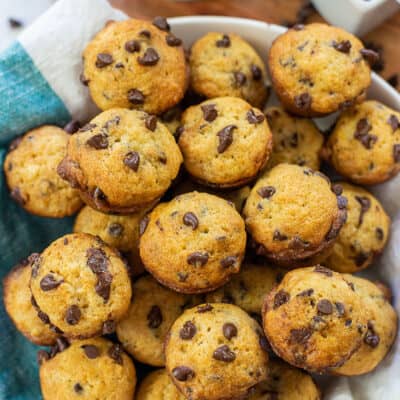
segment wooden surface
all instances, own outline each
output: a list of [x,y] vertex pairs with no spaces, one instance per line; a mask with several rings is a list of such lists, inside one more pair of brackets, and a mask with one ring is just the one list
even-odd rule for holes
[[[114,6],[121,9],[132,17],[150,19],[157,15],[167,16],[165,17],[187,15],[216,15],[235,16],[256,19],[272,23],[281,24],[285,22],[294,22],[298,12],[305,0],[198,0],[194,1],[160,0],[109,0]],[[381,73],[383,77],[387,78],[395,73],[399,74],[400,80],[400,11],[383,24],[361,39],[383,46],[383,59],[385,67]],[[308,22],[324,20],[318,14],[314,13],[306,20]],[[397,88],[400,89],[400,83]]]

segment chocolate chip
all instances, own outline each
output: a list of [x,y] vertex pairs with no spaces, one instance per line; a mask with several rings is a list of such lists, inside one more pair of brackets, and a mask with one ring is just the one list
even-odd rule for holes
[[98,150],[107,148],[109,144],[108,142],[108,138],[106,135],[102,134],[98,134],[93,136],[86,141],[86,144],[95,149]]
[[292,343],[296,343],[305,345],[311,336],[312,332],[311,328],[307,327],[303,328],[295,329],[290,330],[290,337],[289,341]]
[[333,44],[333,46],[337,51],[348,54],[349,53],[352,46],[350,41],[348,40],[343,40],[345,41],[338,42],[334,41]]
[[180,282],[185,282],[187,279],[189,275],[187,272],[178,272],[177,275]]
[[19,204],[19,205],[24,206],[26,202],[26,201],[23,197],[21,191],[19,187],[15,187],[17,188],[13,188],[10,193],[11,198]]
[[375,348],[379,345],[380,341],[380,337],[379,336],[374,330],[372,323],[369,320],[368,325],[368,329],[364,337],[364,342],[369,346],[373,348]]
[[187,259],[187,263],[194,266],[199,266],[201,267],[207,264],[209,258],[209,254],[207,252],[203,252],[197,251],[198,252],[194,252],[188,255]]
[[78,130],[80,131],[78,132],[85,132],[93,129],[97,127],[97,125],[92,123],[88,123],[86,124]]
[[50,357],[47,351],[43,350],[39,350],[37,353],[37,361],[39,365],[42,365],[45,361],[49,360]]
[[143,56],[138,57],[137,60],[140,65],[147,66],[153,66],[157,64],[160,58],[157,52],[157,51],[153,48],[148,47],[145,51],[143,55]]
[[297,294],[297,296],[302,297],[306,297],[310,296],[314,293],[314,289],[310,288],[311,289],[307,289]]
[[88,85],[90,81],[89,78],[88,80],[82,72],[79,77],[80,81],[84,86],[88,86]]
[[35,278],[37,277],[38,271],[40,266],[41,258],[39,254],[37,253],[32,253],[27,259],[28,263],[31,264],[32,272],[32,277]]
[[102,328],[102,333],[105,334],[110,334],[114,332],[116,328],[116,325],[114,321],[112,320],[108,320],[104,322]]
[[360,53],[362,56],[370,65],[371,66],[378,62],[379,60],[379,54],[373,50],[364,48],[360,50]]
[[225,323],[222,328],[223,334],[226,339],[231,340],[232,338],[237,336],[238,332],[237,327],[232,323]]
[[89,248],[86,253],[87,258],[88,256],[87,262],[87,266],[91,269],[93,273],[98,274],[103,273],[101,272],[106,272],[108,268],[108,259],[105,253],[102,249],[98,248]]
[[81,317],[81,312],[80,308],[76,305],[71,305],[67,310],[65,315],[65,319],[66,321],[69,325],[76,325],[79,321]]
[[371,206],[371,202],[369,198],[364,196],[355,196],[356,201],[357,200],[361,207],[361,209],[357,226],[359,227],[362,225],[363,221],[364,214],[369,210]]
[[63,283],[64,281],[63,279],[57,280],[52,274],[48,274],[42,278],[40,282],[40,286],[41,290],[46,291],[48,291],[56,289],[59,285]]
[[184,366],[178,366],[180,367],[175,367],[172,371],[172,373],[173,377],[179,381],[184,382],[193,379],[195,375],[195,373],[191,368]]
[[204,313],[212,310],[214,308],[209,304],[206,304],[198,306],[196,312],[199,313]]
[[128,100],[131,103],[135,105],[140,105],[144,103],[145,101],[145,97],[143,93],[140,90],[136,89],[130,89],[127,94]]
[[79,121],[77,120],[72,120],[66,124],[63,129],[68,133],[71,134],[75,133],[80,129],[81,125]]
[[378,227],[375,230],[375,235],[378,240],[382,241],[384,237],[384,232],[382,228]]
[[250,68],[252,75],[253,80],[257,81],[261,79],[262,77],[262,71],[260,67],[254,64],[251,64]]
[[151,32],[147,30],[143,30],[139,32],[138,35],[141,36],[146,37],[144,38],[150,39],[151,37]]
[[398,163],[400,162],[400,144],[395,144],[393,147],[393,154],[394,160],[397,164]]
[[306,92],[294,97],[294,102],[297,108],[302,109],[306,109],[306,110],[310,108],[312,103],[312,98],[310,94]]
[[320,265],[318,265],[314,268],[314,272],[321,273],[329,277],[331,277],[333,276],[333,272],[329,269]]
[[37,315],[40,320],[46,324],[49,324],[50,322],[50,320],[47,314],[46,314],[40,310],[38,310]]
[[220,261],[220,264],[222,268],[229,268],[234,266],[237,262],[238,261],[236,256],[230,256],[226,257]]
[[392,128],[393,132],[400,128],[400,122],[398,118],[395,115],[391,114],[387,121],[388,123],[391,127]]
[[355,288],[353,283],[351,282],[347,282],[346,280],[347,285],[349,286],[352,291],[355,291]]
[[163,31],[170,31],[170,26],[167,21],[165,17],[160,16],[156,16],[151,23],[159,29]]
[[154,132],[157,126],[157,117],[154,115],[149,115],[145,120],[145,125],[147,129]]
[[369,259],[370,255],[370,254],[364,251],[360,251],[354,258],[356,266],[359,267],[363,266],[364,263]]
[[123,364],[123,360],[122,356],[123,352],[122,347],[120,344],[113,344],[109,349],[107,353],[109,357],[115,361],[116,363],[121,365]]
[[193,322],[191,321],[186,321],[181,329],[179,333],[180,338],[183,340],[189,340],[193,338],[197,331],[197,329]]
[[235,84],[237,87],[241,87],[246,83],[247,79],[246,75],[243,72],[237,71],[233,73],[234,77]]
[[351,326],[352,322],[352,319],[346,319],[345,324],[346,327]]
[[90,359],[95,359],[100,356],[100,352],[97,346],[93,345],[82,345],[81,347],[85,353],[86,356]]
[[155,329],[159,327],[163,321],[163,319],[160,307],[156,305],[153,305],[147,315],[148,327],[152,329]]
[[235,360],[236,356],[234,352],[227,345],[223,345],[219,347],[213,352],[213,358],[219,361],[226,362],[231,362]]
[[338,313],[339,317],[342,317],[345,313],[345,307],[343,303],[340,302],[336,302],[334,303]]
[[181,45],[182,44],[182,40],[179,38],[178,38],[172,34],[168,34],[166,37],[166,41],[167,45],[168,45],[172,47],[176,47]]
[[211,122],[215,120],[217,118],[218,114],[218,112],[215,107],[217,106],[214,104],[206,104],[201,106],[201,109],[203,113],[203,117],[207,122]]
[[274,297],[274,302],[273,309],[277,309],[278,308],[289,301],[290,299],[290,294],[282,289],[278,291]]
[[196,216],[193,212],[186,212],[183,217],[183,222],[186,226],[190,226],[194,231],[198,226],[199,222],[197,217]]
[[342,196],[337,196],[337,200],[338,208],[341,209],[345,209],[347,207],[348,201],[346,197]]
[[130,151],[132,152],[128,152],[125,156],[123,162],[127,167],[136,172],[137,172],[139,167],[140,161],[140,157],[139,153],[135,151]]
[[110,296],[111,287],[112,279],[113,279],[112,275],[108,272],[103,272],[97,275],[98,280],[95,286],[95,289],[96,293],[106,301],[108,301]]
[[275,230],[273,234],[273,240],[276,241],[284,241],[288,239],[288,237],[284,234],[282,234],[279,230]]
[[329,300],[325,299],[321,299],[317,304],[317,310],[321,313],[327,315],[332,314],[333,310],[333,308],[332,304]]
[[233,130],[238,128],[237,127],[236,125],[227,125],[227,126],[220,130],[217,134],[217,135],[219,139],[219,143],[217,149],[218,153],[222,153],[226,151],[228,147],[232,144],[233,140]]
[[108,226],[108,233],[113,237],[120,237],[122,234],[124,230],[124,228],[121,224],[114,222]]
[[74,386],[74,391],[77,393],[81,393],[83,390],[83,388],[80,383],[76,383]]
[[342,194],[343,193],[343,189],[341,185],[339,184],[334,184],[332,187],[332,191],[338,196]]
[[99,53],[97,56],[96,62],[95,64],[97,68],[103,68],[113,63],[114,60],[113,59],[112,55],[111,55],[107,53]]
[[261,187],[257,190],[257,194],[259,194],[262,198],[267,199],[271,198],[276,192],[276,189],[272,186],[264,186],[266,187]]
[[250,109],[246,114],[248,122],[251,124],[259,124],[263,122],[265,118],[263,114],[258,114],[256,115],[253,109]]
[[131,53],[139,52],[141,48],[141,45],[139,41],[135,40],[130,40],[126,42],[124,46],[125,50]]
[[16,29],[14,28],[19,28],[23,26],[23,22],[13,17],[9,17],[8,19],[8,23],[10,27]]
[[69,343],[66,339],[62,337],[58,337],[56,340],[56,345],[59,352],[63,352],[65,350],[69,347]]
[[230,47],[231,43],[230,39],[228,35],[225,34],[221,37],[223,38],[216,41],[216,46],[220,48],[226,48]]

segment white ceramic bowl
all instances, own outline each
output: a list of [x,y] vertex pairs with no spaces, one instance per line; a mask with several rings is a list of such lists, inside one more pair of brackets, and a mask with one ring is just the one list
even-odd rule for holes
[[363,35],[372,30],[397,11],[400,10],[400,5],[394,0],[312,0],[312,2],[321,15],[331,24],[342,27],[348,31],[359,35]]
[[[192,16],[186,17],[169,18],[169,21],[175,34],[184,40],[186,46],[190,46],[196,39],[210,31],[239,34],[253,45],[262,58],[266,61],[269,48],[276,37],[285,32],[286,28],[275,25],[253,20],[238,18],[210,16]],[[392,352],[375,372],[364,376],[350,379],[344,378],[330,378],[321,380],[326,390],[324,399],[335,400],[400,400],[400,381],[399,377],[400,365],[400,347],[399,336]],[[370,274],[374,279],[379,278],[391,283],[397,299],[397,311],[400,311],[400,174],[396,178],[375,188],[375,192],[380,198],[393,220],[397,220],[396,225],[398,229],[394,233],[384,255],[384,261],[379,264],[378,268],[381,273],[377,273],[377,268]],[[400,111],[400,96],[398,92],[373,72],[372,77],[372,84],[368,91],[368,97],[378,100],[395,109]],[[326,129],[331,123],[335,116],[317,120],[318,125]],[[276,97],[272,95],[269,100],[270,105],[276,103]]]

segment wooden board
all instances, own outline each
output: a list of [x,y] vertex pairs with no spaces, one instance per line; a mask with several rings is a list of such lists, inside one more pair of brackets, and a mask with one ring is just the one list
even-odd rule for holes
[[[281,24],[287,21],[291,22],[296,20],[296,14],[305,0],[197,0],[193,1],[163,0],[109,0],[113,5],[133,17],[150,19],[157,15],[167,16],[198,15],[216,15],[235,16],[256,19],[272,23]],[[387,78],[397,72],[400,78],[400,11],[383,24],[361,39],[371,41],[384,47],[383,56],[385,68],[381,73],[383,77]],[[307,22],[324,20],[316,12],[308,18]]]

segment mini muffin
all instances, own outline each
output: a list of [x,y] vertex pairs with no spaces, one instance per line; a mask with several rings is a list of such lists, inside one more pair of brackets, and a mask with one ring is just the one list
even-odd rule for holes
[[390,227],[390,219],[377,199],[367,191],[360,187],[345,183],[339,183],[343,190],[342,194],[347,200],[347,220],[340,232],[334,246],[331,254],[324,263],[327,267],[339,272],[347,272],[352,273],[363,269],[367,267],[373,262],[374,258],[382,252],[388,240]]
[[315,170],[319,170],[320,166],[320,160],[319,153],[322,147],[324,140],[323,136],[313,121],[309,119],[299,118],[289,114],[280,107],[270,107],[265,110],[266,117],[273,135],[273,150],[267,165],[270,169],[278,164],[283,163],[295,164],[308,167]]
[[179,145],[183,155],[185,167],[193,178],[206,185],[223,188],[240,186],[254,179],[269,157],[272,146],[272,135],[262,112],[239,98],[231,97],[222,97],[213,99],[191,107],[184,112],[182,119],[182,129],[179,139]]
[[359,349],[367,329],[367,318],[360,296],[355,292],[342,275],[320,266],[292,270],[287,273],[280,284],[268,294],[265,300],[262,313],[264,330],[270,344],[277,355],[294,366],[316,373],[329,373],[332,369],[342,365]]
[[269,366],[268,375],[266,380],[256,385],[247,400],[318,400],[321,398],[321,394],[317,386],[310,375],[299,369],[294,368],[285,363],[271,359]]
[[131,285],[126,265],[115,250],[107,245],[100,239],[84,233],[68,234],[58,239],[49,245],[33,263],[30,285],[35,304],[51,323],[57,327],[67,338],[85,338],[114,331],[116,322],[124,316],[128,310],[131,297]]
[[376,101],[366,101],[341,114],[323,152],[323,156],[327,159],[340,174],[358,184],[369,185],[386,181],[400,171],[400,113]]
[[144,271],[140,261],[138,244],[139,240],[139,225],[141,220],[145,214],[145,210],[138,213],[124,216],[105,214],[97,211],[86,205],[79,213],[76,218],[73,230],[76,233],[81,232],[88,233],[94,236],[98,236],[107,244],[118,249],[130,261],[132,261],[131,265],[132,269],[131,273],[136,276]]
[[348,274],[342,276],[353,287],[355,291],[361,298],[364,311],[368,318],[367,327],[368,329],[364,335],[362,345],[343,366],[333,370],[335,374],[350,376],[364,374],[374,370],[377,365],[381,362],[389,351],[396,337],[398,322],[396,312],[387,300],[383,291],[373,283],[365,279]]
[[172,201],[158,205],[142,223],[142,235],[140,239],[140,256],[146,269],[162,284],[174,290],[185,293],[199,293],[211,291],[221,286],[228,281],[231,275],[239,272],[241,263],[245,252],[246,236],[244,222],[232,204],[221,198],[205,193],[192,192],[175,197]]
[[27,259],[22,261],[11,270],[3,280],[3,297],[5,308],[15,326],[27,339],[36,344],[41,345],[50,345],[54,344],[58,336],[49,326],[39,318],[38,313],[32,303],[32,297],[29,285],[31,274],[30,260]]
[[79,189],[80,196],[90,206],[100,211],[126,214],[136,212],[153,204],[162,196],[178,173],[183,158],[173,137],[165,126],[154,116],[138,110],[112,109],[100,114],[70,138],[67,149],[67,155],[58,167],[59,174],[73,186]]
[[207,294],[206,301],[212,303],[218,302],[235,304],[250,314],[260,314],[265,295],[269,293],[275,285],[280,282],[284,274],[283,270],[265,265],[252,264],[244,262],[239,273],[232,278],[227,284],[215,291]]
[[84,66],[81,81],[88,86],[92,99],[101,110],[105,110],[116,107],[129,108],[137,108],[153,114],[159,114],[169,109],[175,105],[182,99],[188,84],[187,68],[181,40],[171,33],[167,21],[157,16],[152,22],[133,19],[109,23],[97,34],[87,46],[83,54]]
[[133,400],[136,383],[136,373],[134,365],[130,358],[123,352],[122,347],[102,338],[95,338],[82,341],[75,341],[69,347],[58,353],[52,358],[43,351],[39,351],[40,371],[40,384],[44,400],[65,400],[80,399],[113,400]]
[[243,211],[247,228],[257,246],[257,253],[266,257],[272,262],[282,266],[291,268],[300,266],[309,265],[311,261],[319,261],[327,256],[346,218],[346,200],[338,194],[334,193],[328,178],[319,172],[315,172],[309,168],[288,164],[279,164],[261,177],[253,188],[247,200]]
[[27,132],[24,136],[15,139],[11,144],[4,163],[4,170],[11,197],[28,212],[44,217],[60,218],[71,215],[78,211],[82,204],[78,191],[72,188],[57,175],[57,166],[65,155],[68,141],[70,135],[59,127],[46,125]]
[[274,41],[270,49],[268,62],[272,80],[273,86],[284,107],[295,114],[302,116],[320,116],[334,112],[361,100],[365,97],[365,92],[371,82],[371,71],[369,63],[373,57],[378,56],[373,51],[364,49],[361,41],[351,34],[339,28],[319,23],[314,23],[307,25],[297,25],[280,36]]
[[148,374],[142,381],[136,394],[135,399],[138,400],[185,400],[186,398],[179,391],[169,376],[165,369],[158,369]]
[[119,340],[127,351],[136,359],[143,363],[155,366],[164,366],[165,362],[163,348],[164,341],[168,331],[173,322],[181,315],[185,308],[192,307],[201,300],[191,296],[178,293],[161,286],[150,276],[143,276],[136,281],[133,285],[133,291],[134,295],[127,315],[117,324],[116,332]]
[[209,32],[194,43],[191,49],[190,59],[191,77],[191,86],[198,93],[208,98],[227,96],[241,97],[254,106],[261,108],[266,100],[267,92],[265,85],[266,73],[266,69],[264,63],[254,49],[244,40],[239,36],[233,33],[226,34],[213,32]]
[[180,391],[188,398],[195,400],[205,399],[210,400],[234,399],[245,397],[249,389],[266,378],[268,369],[268,358],[267,354],[260,345],[261,329],[255,320],[251,318],[240,308],[229,304],[214,303],[202,305],[185,311],[174,323],[167,338],[165,349],[167,371]]
[[182,194],[190,192],[195,191],[212,194],[225,199],[232,202],[235,206],[236,210],[240,213],[242,210],[246,200],[250,193],[250,186],[244,186],[240,188],[233,189],[220,191],[214,188],[207,186],[203,186],[189,179],[185,179],[176,185],[172,190],[173,197]]

